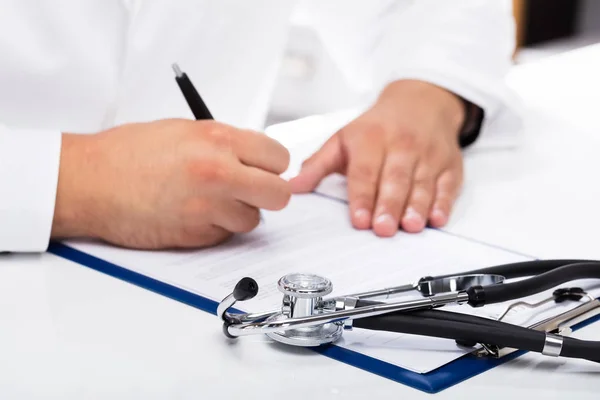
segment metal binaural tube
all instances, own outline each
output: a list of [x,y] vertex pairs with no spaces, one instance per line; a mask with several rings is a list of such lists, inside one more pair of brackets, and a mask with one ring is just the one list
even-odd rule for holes
[[408,284],[400,286],[380,289],[358,293],[344,296],[345,297],[353,297],[359,299],[369,299],[383,297],[388,298],[395,294],[403,293],[411,291],[416,289],[417,285],[411,284]]
[[404,311],[441,306],[456,303],[460,304],[468,301],[468,295],[463,292],[440,295],[422,299],[391,303],[384,303],[346,310],[295,318],[287,318],[279,320],[259,322],[254,322],[231,325],[226,328],[231,336],[243,336],[262,333],[277,332],[293,329],[304,328],[330,323],[342,322],[350,318],[356,319],[379,315],[397,311]]
[[500,275],[484,274],[465,274],[463,275],[432,277],[426,277],[422,278],[415,284],[408,284],[380,289],[344,296],[345,297],[353,297],[359,299],[370,299],[379,298],[388,299],[393,297],[394,295],[413,291],[419,292],[424,296],[430,296],[445,293],[455,292],[467,290],[469,287],[477,285],[490,285],[504,282],[504,277]]

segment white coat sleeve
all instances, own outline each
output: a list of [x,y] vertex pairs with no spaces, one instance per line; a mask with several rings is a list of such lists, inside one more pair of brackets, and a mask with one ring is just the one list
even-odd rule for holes
[[[512,14],[512,2],[507,0],[470,0],[452,1],[418,0],[409,13],[412,20],[420,22],[413,25],[414,42],[405,49],[388,70],[383,61],[384,55],[380,55],[381,63],[375,68],[376,74],[382,77],[384,81],[375,83],[383,84],[390,80],[412,78],[425,80],[443,87],[483,108],[487,117],[494,118],[510,101],[509,93],[505,85],[505,77],[511,67],[515,41],[514,22]],[[400,34],[393,27],[387,39],[390,43],[383,46],[384,51],[390,51]]]
[[353,1],[323,1],[320,8],[312,4],[313,22],[325,46],[343,71],[347,79],[361,91],[372,91],[374,96],[389,82],[400,79],[417,79],[427,81],[447,89],[482,108],[487,118],[493,117],[512,102],[512,95],[505,85],[505,76],[511,66],[515,42],[514,21],[511,0],[467,0],[455,1],[433,0],[391,0]]
[[57,189],[61,146],[61,133],[57,131],[12,129],[0,123],[0,252],[44,252],[49,244]]

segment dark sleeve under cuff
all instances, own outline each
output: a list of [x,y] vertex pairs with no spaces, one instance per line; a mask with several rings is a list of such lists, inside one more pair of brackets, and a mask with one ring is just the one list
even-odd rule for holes
[[484,121],[485,113],[482,108],[468,101],[463,99],[465,107],[465,122],[461,130],[459,138],[459,143],[461,148],[465,148],[475,143],[480,133]]

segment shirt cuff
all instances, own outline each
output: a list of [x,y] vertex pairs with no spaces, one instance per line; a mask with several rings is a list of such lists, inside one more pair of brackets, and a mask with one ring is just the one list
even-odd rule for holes
[[12,129],[0,125],[0,181],[2,196],[0,196],[0,252],[42,252],[47,250],[51,234],[58,181],[62,135],[60,131],[45,130]]

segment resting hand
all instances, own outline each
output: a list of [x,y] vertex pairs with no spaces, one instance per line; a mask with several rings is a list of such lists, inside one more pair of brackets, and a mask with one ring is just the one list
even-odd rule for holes
[[387,86],[373,106],[335,134],[312,156],[304,162],[300,174],[291,181],[293,192],[301,193],[313,191],[324,177],[335,172],[347,175],[348,198],[352,225],[358,229],[373,229],[378,236],[393,236],[399,227],[409,232],[421,232],[428,223],[438,228],[446,224],[462,183],[463,172],[462,159],[458,138],[465,117],[462,101],[452,93],[431,84],[419,81],[397,81]]
[[284,208],[291,195],[290,184],[278,176],[288,168],[289,154],[283,146],[262,134],[238,129],[212,121],[164,120],[156,122],[124,125],[93,135],[63,135],[63,141],[55,215],[51,236],[60,238],[79,237],[93,237],[121,246],[146,249],[200,247],[217,244],[234,234],[253,230],[260,223],[259,209],[278,210]]

